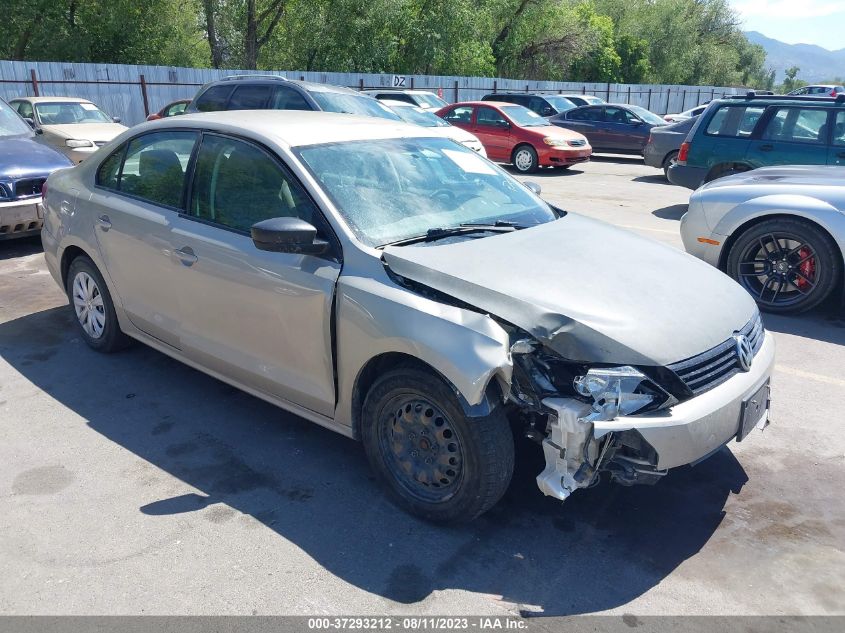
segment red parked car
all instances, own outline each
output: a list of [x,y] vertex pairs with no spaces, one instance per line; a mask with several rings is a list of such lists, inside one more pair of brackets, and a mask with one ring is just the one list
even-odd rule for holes
[[187,106],[191,101],[191,99],[182,99],[169,103],[156,113],[152,113],[147,116],[146,120],[151,121],[169,117],[184,113]]
[[481,140],[489,159],[497,162],[513,164],[518,172],[529,173],[541,167],[557,167],[565,169],[577,163],[588,161],[593,151],[585,136],[570,130],[551,125],[547,119],[520,105],[488,101],[484,102],[464,102],[450,105],[435,112],[451,124],[471,132]]

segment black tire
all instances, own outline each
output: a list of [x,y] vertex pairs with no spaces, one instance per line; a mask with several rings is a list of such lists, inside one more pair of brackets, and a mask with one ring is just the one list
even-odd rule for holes
[[670,167],[676,162],[679,152],[677,151],[673,151],[668,154],[665,158],[663,162],[663,167],[664,175],[668,181],[668,172]]
[[[131,343],[131,339],[120,330],[111,296],[101,274],[91,259],[86,256],[80,255],[73,260],[69,267],[67,277],[66,290],[74,320],[80,333],[87,344],[94,350],[105,353],[109,353],[121,350]],[[89,321],[80,315],[76,301],[75,293],[79,294],[79,301],[85,301],[86,297],[79,293],[80,286],[74,286],[78,278],[81,284],[86,279],[90,279],[93,284],[91,310],[85,308],[84,314],[96,312],[102,320],[102,328],[98,335],[96,328],[91,328]],[[83,325],[83,321],[89,322],[89,330]],[[97,296],[102,300],[97,302]]]
[[774,218],[752,226],[739,236],[729,249],[726,271],[755,298],[761,310],[779,314],[796,314],[810,310],[826,300],[839,285],[842,275],[841,256],[835,243],[827,233],[815,224],[804,220],[788,218]]
[[487,417],[467,418],[451,387],[434,374],[412,367],[400,367],[387,372],[376,381],[367,394],[363,407],[362,439],[369,462],[399,505],[414,515],[439,523],[452,524],[470,521],[494,506],[505,492],[511,479],[514,463],[513,437],[502,407],[498,407]]
[[521,144],[514,148],[511,159],[514,167],[518,172],[525,174],[535,172],[539,166],[539,160],[535,149],[530,144]]

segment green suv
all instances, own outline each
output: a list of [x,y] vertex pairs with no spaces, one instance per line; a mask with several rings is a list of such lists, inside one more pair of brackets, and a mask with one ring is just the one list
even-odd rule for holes
[[845,165],[845,94],[835,97],[762,96],[750,94],[746,96],[733,97],[713,101],[699,118],[688,134],[679,151],[677,162],[669,168],[667,176],[671,183],[694,189],[716,178],[764,166],[781,165]]

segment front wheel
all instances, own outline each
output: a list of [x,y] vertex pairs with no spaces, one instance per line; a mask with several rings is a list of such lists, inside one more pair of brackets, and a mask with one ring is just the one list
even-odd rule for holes
[[533,147],[529,145],[519,145],[514,151],[512,159],[513,164],[516,170],[521,173],[532,173],[537,170],[539,163],[537,154]]
[[753,226],[740,235],[729,251],[726,271],[748,291],[763,310],[774,313],[799,313],[812,309],[827,299],[838,285],[842,274],[840,256],[835,243],[824,231],[814,224],[801,220],[786,218],[779,218],[765,221]]
[[513,471],[514,457],[513,439],[508,422],[500,406],[486,417],[468,418],[451,390],[440,378],[419,369],[409,367],[392,370],[378,379],[367,394],[363,409],[363,443],[370,464],[385,483],[399,505],[417,516],[440,523],[459,523],[472,520],[495,505],[507,488]]

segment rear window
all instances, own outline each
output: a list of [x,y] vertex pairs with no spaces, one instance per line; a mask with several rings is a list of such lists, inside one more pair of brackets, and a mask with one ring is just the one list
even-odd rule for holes
[[719,108],[714,114],[708,123],[705,133],[706,135],[739,138],[748,138],[765,110],[765,106],[737,105],[727,105]]
[[228,100],[233,88],[231,85],[215,85],[206,90],[196,101],[197,111],[204,112],[225,110]]

